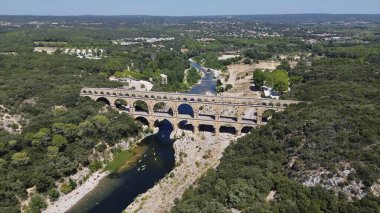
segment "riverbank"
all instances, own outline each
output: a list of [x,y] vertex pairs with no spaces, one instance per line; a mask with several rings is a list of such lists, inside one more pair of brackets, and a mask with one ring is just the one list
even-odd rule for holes
[[89,176],[88,180],[69,193],[65,195],[63,195],[56,201],[54,203],[50,203],[47,208],[42,212],[44,213],[59,213],[66,212],[78,202],[86,195],[96,188],[100,181],[102,179],[111,173],[107,172],[98,171]]
[[105,172],[106,171],[110,172],[113,175],[117,175],[121,174],[130,168],[136,165],[139,159],[141,159],[147,148],[147,146],[143,144],[139,143],[130,149],[122,151],[114,156],[114,157],[113,161],[108,164],[105,168]]
[[72,191],[70,193],[61,195],[57,201],[53,202],[49,202],[47,208],[42,213],[59,213],[68,211],[87,195],[92,193],[92,191],[98,187],[100,181],[104,178],[110,175],[118,175],[122,173],[128,169],[134,166],[142,156],[146,149],[146,146],[139,141],[136,145],[126,150],[122,151],[114,156],[112,161],[103,169],[93,173],[91,175],[89,169],[84,169],[78,172],[75,176],[82,177],[88,176],[84,182]]
[[225,149],[232,141],[236,140],[236,136],[225,134],[221,134],[217,137],[210,133],[200,133],[198,136],[188,131],[179,130],[176,135],[182,135],[182,137],[174,142],[175,156],[176,167],[164,178],[152,188],[145,193],[137,197],[134,202],[127,207],[126,212],[139,212],[143,213],[148,212],[167,212],[174,204],[174,200],[181,197],[185,190],[196,182],[208,169],[217,167]]

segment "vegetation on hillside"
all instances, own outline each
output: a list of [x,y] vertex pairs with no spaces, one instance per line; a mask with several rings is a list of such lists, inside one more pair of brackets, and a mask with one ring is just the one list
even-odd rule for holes
[[[307,101],[296,106],[292,106],[282,113],[278,113],[267,125],[255,130],[246,137],[239,139],[237,143],[227,149],[217,170],[210,171],[199,182],[197,186],[188,190],[172,210],[172,212],[227,212],[233,208],[245,212],[372,212],[380,212],[379,198],[372,195],[370,187],[377,183],[380,176],[380,158],[379,151],[380,129],[379,110],[380,78],[378,70],[379,60],[375,63],[366,58],[365,64],[361,63],[349,64],[341,63],[341,58],[333,59],[329,58],[327,63],[321,63],[319,59],[313,67],[299,66],[290,72],[290,77],[297,77],[304,80],[292,87],[292,92],[282,98],[295,98],[302,101]],[[353,169],[347,179],[331,190],[322,187],[329,178],[336,177],[343,163],[347,170]],[[327,171],[329,176],[321,176],[321,182],[314,187],[305,187],[302,182],[309,179],[312,172]],[[366,195],[360,200],[356,198],[357,194],[348,195],[344,187],[349,185],[363,183],[361,189]],[[270,192],[274,193],[272,198],[267,197]]]

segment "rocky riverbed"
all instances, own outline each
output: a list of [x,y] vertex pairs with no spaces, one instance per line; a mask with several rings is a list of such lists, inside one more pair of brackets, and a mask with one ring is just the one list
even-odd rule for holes
[[192,133],[192,132],[179,130],[176,135],[181,135],[174,143],[176,167],[164,178],[157,184],[147,192],[138,196],[132,204],[127,207],[126,212],[165,212],[174,206],[174,200],[181,197],[185,190],[196,183],[196,182],[208,169],[217,167],[218,166],[223,153],[227,146],[236,139],[236,136],[225,134],[221,134],[217,137],[210,133],[202,133],[198,136]]

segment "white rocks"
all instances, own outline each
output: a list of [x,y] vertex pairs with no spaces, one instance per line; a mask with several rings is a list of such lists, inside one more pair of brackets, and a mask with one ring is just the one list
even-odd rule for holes
[[111,81],[117,81],[125,84],[124,87],[126,89],[134,90],[139,91],[151,91],[153,87],[153,83],[152,83],[148,81],[140,80],[132,78],[117,78],[113,76],[112,76],[108,79]]
[[75,56],[79,58],[83,58],[95,60],[99,60],[106,56],[104,56],[105,51],[106,50],[97,48],[93,49],[84,49],[68,48],[64,48],[66,49],[61,49],[61,52],[64,54],[71,55]]
[[310,177],[305,181],[303,181],[303,185],[310,187],[319,185],[324,188],[333,190],[337,194],[340,192],[344,193],[347,196],[348,200],[352,201],[355,199],[360,199],[364,197],[367,193],[363,190],[364,186],[361,180],[352,181],[348,182],[348,175],[356,170],[352,168],[346,168],[337,172],[338,173],[332,176],[332,173],[327,170],[323,168],[319,168],[321,169],[310,171],[304,171],[301,176],[305,177],[306,175]]

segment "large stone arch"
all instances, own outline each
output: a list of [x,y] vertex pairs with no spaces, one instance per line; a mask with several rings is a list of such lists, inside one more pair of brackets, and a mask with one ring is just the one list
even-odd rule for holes
[[138,117],[136,117],[135,120],[136,121],[140,122],[141,124],[149,127],[150,125],[150,123],[148,119],[144,117],[140,116]]
[[199,115],[202,116],[209,117],[214,120],[216,119],[216,115],[220,113],[218,108],[215,106],[211,104],[197,104],[196,107],[197,110]]
[[199,132],[207,132],[216,133],[216,129],[213,125],[205,124],[199,124],[198,128]]
[[173,110],[175,109],[172,105],[167,102],[156,102],[153,106],[153,111],[156,113],[166,113],[172,116],[173,116],[174,111]]
[[222,133],[229,133],[235,135],[237,134],[237,129],[235,127],[227,125],[223,125],[219,128],[219,132]]
[[124,111],[130,111],[130,105],[129,105],[127,100],[123,99],[119,98],[121,99],[116,99],[114,103],[114,106],[118,109]]
[[195,130],[195,128],[193,124],[186,120],[183,120],[178,123],[178,128],[183,130],[190,131],[194,132]]
[[194,110],[192,106],[190,104],[186,103],[181,103],[183,104],[178,105],[177,110],[179,115],[188,115],[192,117],[194,117]]
[[254,130],[254,127],[249,126],[245,126],[241,129],[241,133],[246,134],[247,134]]
[[221,106],[220,107],[220,115],[223,117],[238,117],[239,109],[239,107],[237,106],[225,104]]
[[272,119],[272,118],[276,112],[276,110],[272,109],[265,109],[267,110],[263,111],[262,116],[262,122],[267,122]]
[[132,108],[133,107],[135,112],[144,112],[149,113],[149,106],[147,102],[143,100],[136,100],[136,102],[135,100],[133,104]]
[[166,125],[170,124],[170,128],[172,128],[169,130],[173,131],[175,129],[174,126],[175,124],[169,119],[162,118],[160,119],[156,119],[153,124],[154,127],[160,127],[161,124],[166,124]]
[[240,115],[243,121],[250,121],[252,123],[257,123],[257,116],[259,109],[257,108],[243,108],[239,111],[241,111],[241,114]]
[[96,99],[96,102],[100,102],[104,103],[109,106],[111,106],[111,102],[106,98],[104,97],[100,97]]

